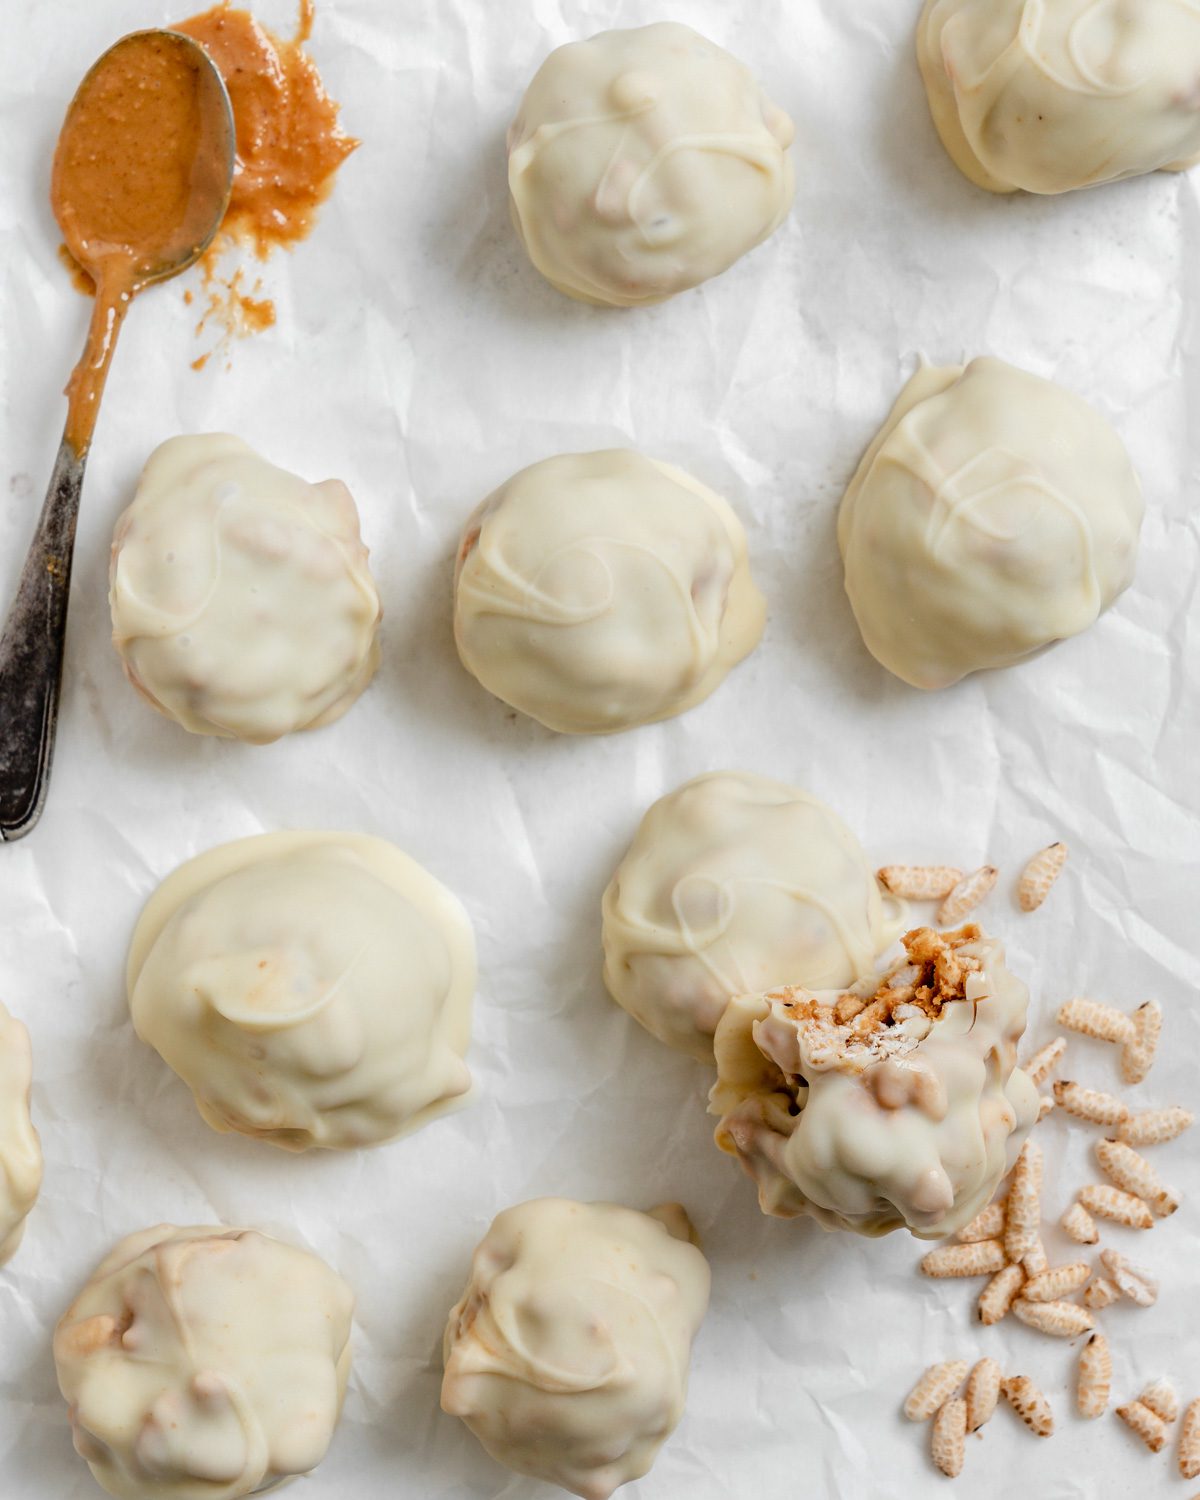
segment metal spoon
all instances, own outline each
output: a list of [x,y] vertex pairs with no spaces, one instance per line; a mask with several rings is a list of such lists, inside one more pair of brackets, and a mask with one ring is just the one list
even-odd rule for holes
[[52,194],[55,214],[69,250],[95,283],[96,297],[86,349],[68,384],[68,418],[45,501],[0,643],[0,840],[18,840],[35,825],[44,806],[55,737],[73,548],[84,470],[100,401],[119,330],[132,298],[147,285],[172,277],[193,264],[210,244],[226,212],[233,178],[236,139],[229,100],[221,75],[205,50],[189,37],[165,29],[131,33],[107,51],[85,76],[68,110],[56,150]]

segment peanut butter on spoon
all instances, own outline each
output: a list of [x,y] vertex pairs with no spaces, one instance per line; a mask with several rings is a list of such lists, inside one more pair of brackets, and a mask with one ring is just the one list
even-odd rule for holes
[[229,101],[221,75],[204,49],[188,36],[153,29],[128,35],[108,50],[86,75],[68,110],[54,159],[51,202],[69,251],[96,285],[95,303],[84,353],[68,384],[68,419],[48,492],[0,644],[0,840],[19,839],[35,825],[43,805],[54,743],[73,546],[84,468],[119,331],[134,296],[153,282],[167,279],[197,261],[215,234],[228,207],[234,165],[234,133]]

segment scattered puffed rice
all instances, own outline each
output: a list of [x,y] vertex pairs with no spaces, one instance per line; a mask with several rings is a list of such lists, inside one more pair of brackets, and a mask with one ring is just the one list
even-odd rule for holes
[[1200,1397],[1189,1404],[1184,1413],[1181,1431],[1178,1458],[1180,1472],[1183,1478],[1192,1479],[1200,1475]]
[[1022,1258],[1021,1263],[1027,1277],[1032,1279],[1039,1276],[1049,1269],[1049,1260],[1042,1240],[1039,1235],[1035,1240],[1031,1248]]
[[1060,1219],[1060,1226],[1073,1241],[1080,1244],[1090,1245],[1098,1242],[1099,1235],[1095,1222],[1082,1204],[1075,1202]]
[[1039,1098],[1039,1107],[1036,1123],[1040,1123],[1053,1111],[1056,1106],[1056,1101],[1052,1095],[1041,1095]]
[[1020,1261],[1030,1252],[1038,1235],[1041,1220],[1040,1191],[1044,1163],[1040,1145],[1029,1139],[1024,1145],[1013,1169],[1008,1196],[1004,1248],[1009,1260]]
[[966,1392],[967,1426],[969,1432],[976,1432],[989,1421],[994,1412],[999,1399],[1002,1377],[1001,1367],[993,1358],[985,1358],[976,1363],[969,1376]]
[[1098,1040],[1108,1041],[1122,1046],[1135,1040],[1137,1034],[1133,1021],[1122,1012],[1114,1008],[1086,998],[1076,998],[1066,1001],[1058,1012],[1057,1022],[1068,1029]]
[[1110,1279],[1120,1293],[1140,1307],[1147,1308],[1154,1305],[1159,1295],[1159,1279],[1150,1271],[1129,1261],[1123,1254],[1110,1248],[1101,1251],[1100,1260]]
[[1079,1202],[1091,1215],[1113,1221],[1132,1228],[1150,1229],[1155,1221],[1147,1205],[1139,1198],[1104,1184],[1085,1186],[1078,1194]]
[[958,882],[942,903],[936,915],[937,925],[944,927],[954,926],[983,901],[996,884],[999,872],[995,866],[986,865],[967,875]]
[[1067,1046],[1067,1039],[1060,1036],[1042,1048],[1023,1066],[1023,1070],[1036,1087],[1040,1087],[1056,1069],[1064,1056]]
[[970,1243],[943,1245],[925,1255],[920,1264],[922,1273],[933,1278],[969,1277],[989,1275],[1003,1268],[1007,1260],[1003,1243],[998,1239]]
[[1023,1298],[1031,1302],[1043,1302],[1056,1301],[1069,1296],[1080,1289],[1091,1277],[1091,1268],[1084,1262],[1074,1262],[1057,1266],[1030,1277],[1022,1293]]
[[1116,1414],[1145,1444],[1153,1453],[1158,1453],[1165,1447],[1168,1437],[1167,1425],[1157,1415],[1139,1401],[1135,1401],[1117,1408]]
[[994,1276],[980,1296],[978,1305],[980,1321],[987,1327],[1000,1321],[1007,1315],[1020,1292],[1025,1280],[1024,1270],[1018,1262],[1008,1265]]
[[877,870],[877,879],[892,895],[911,900],[941,900],[948,896],[963,877],[963,870],[948,866],[890,865]]
[[1160,1377],[1147,1385],[1137,1399],[1143,1405],[1166,1423],[1170,1424],[1175,1422],[1179,1416],[1180,1406],[1178,1395],[1168,1380]]
[[1052,1411],[1045,1397],[1027,1376],[1006,1378],[1002,1383],[1002,1391],[1012,1408],[1027,1426],[1039,1437],[1050,1437],[1055,1429]]
[[1115,1096],[1087,1088],[1073,1081],[1056,1081],[1053,1086],[1054,1097],[1058,1105],[1074,1117],[1096,1124],[1108,1127],[1119,1125],[1129,1117],[1130,1112],[1126,1103]]
[[1089,1420],[1099,1418],[1107,1408],[1110,1400],[1113,1368],[1110,1348],[1103,1334],[1095,1332],[1082,1349],[1079,1362],[1077,1393],[1077,1405],[1080,1415]]
[[1120,1123],[1117,1133],[1119,1139],[1131,1145],[1140,1146],[1166,1143],[1176,1138],[1192,1126],[1195,1118],[1192,1112],[1178,1105],[1166,1108],[1132,1115]]
[[1099,1276],[1094,1278],[1083,1291],[1081,1300],[1086,1307],[1095,1311],[1102,1310],[1120,1299],[1121,1293],[1117,1285],[1107,1277]]
[[969,1364],[965,1361],[951,1361],[936,1364],[927,1369],[910,1393],[903,1407],[904,1414],[910,1421],[924,1421],[933,1415],[945,1402],[956,1394],[967,1374]]
[[931,1450],[934,1463],[941,1472],[953,1479],[961,1473],[965,1455],[966,1415],[966,1402],[961,1399],[954,1399],[945,1403],[938,1411],[933,1422],[931,1438]]
[[1005,1221],[1006,1199],[1000,1199],[988,1205],[972,1220],[957,1232],[956,1239],[961,1243],[974,1243],[1000,1237],[1003,1233]]
[[1097,1143],[1095,1148],[1098,1161],[1107,1176],[1121,1189],[1143,1200],[1155,1216],[1162,1218],[1172,1215],[1179,1207],[1179,1196],[1163,1183],[1150,1163],[1128,1144],[1112,1139],[1106,1139]]
[[1074,1338],[1093,1329],[1095,1324],[1090,1311],[1073,1303],[1063,1301],[1041,1302],[1030,1302],[1021,1297],[1014,1302],[1012,1311],[1019,1320],[1037,1331],[1053,1337]]
[[1018,901],[1022,911],[1031,912],[1040,907],[1064,867],[1068,854],[1068,846],[1062,842],[1056,842],[1041,851],[1030,860],[1021,875],[1018,886]]
[[1140,1083],[1148,1074],[1155,1058],[1162,1027],[1162,1009],[1155,1001],[1145,1003],[1135,1011],[1132,1023],[1134,1030],[1134,1037],[1123,1045],[1121,1056],[1121,1070],[1124,1081],[1130,1084]]

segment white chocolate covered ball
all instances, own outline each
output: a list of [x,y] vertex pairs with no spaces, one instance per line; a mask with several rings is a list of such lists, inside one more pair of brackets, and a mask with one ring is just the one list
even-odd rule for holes
[[1016,1066],[1017,1047],[1026,1025],[1028,990],[1006,967],[1002,945],[971,925],[951,934],[918,929],[904,938],[907,956],[879,977],[848,991],[816,994],[794,987],[731,1001],[714,1039],[719,1079],[710,1094],[710,1113],[720,1117],[715,1139],[757,1183],[762,1212],[787,1219],[807,1213],[828,1229],[844,1228],[875,1237],[904,1225],[919,1238],[941,1238],[966,1224],[989,1202],[1038,1115],[1038,1090]]
[[249,1229],[160,1225],[126,1237],[103,1260],[55,1328],[54,1353],[61,1392],[67,1401],[76,1449],[105,1491],[124,1500],[237,1500],[314,1469],[326,1455],[341,1409],[351,1360],[350,1339],[353,1297],[345,1282],[318,1257]]
[[1160,170],[1183,170],[1200,160],[1200,9],[1190,0],[926,0],[918,31],[918,56],[935,125],[950,156],[969,180],[990,191],[1054,194]]
[[237,1131],[287,1149],[363,1147],[380,1143],[422,1125],[468,1093],[472,1082],[465,1062],[476,973],[472,928],[458,900],[421,867],[385,840],[352,834],[292,832],[256,836],[218,847],[185,863],[164,881],[145,907],[133,935],[126,979],[134,1028],[187,1084],[204,1119],[218,1131]]
[[1102,416],[1075,394],[993,358],[981,358],[964,367],[935,368],[923,363],[904,389],[842,499],[837,523],[846,589],[866,646],[881,664],[914,687],[943,688],[976,671],[1012,665],[1043,647],[1086,630],[1132,581],[1144,506],[1140,486],[1123,444]]
[[793,122],[769,100],[749,69],[723,49],[681,23],[659,23],[635,29],[610,31],[556,49],[536,72],[508,133],[510,195],[514,222],[534,265],[559,291],[584,302],[623,307],[655,303],[719,274],[773,233],[787,216],[794,195]]
[[855,836],[825,804],[794,787],[747,772],[715,772],[696,778],[656,802],[647,813],[603,897],[604,980],[614,999],[658,1039],[703,1061],[712,1063],[713,1034],[730,998],[790,981],[821,988],[847,985],[874,972],[876,957],[903,929],[905,906],[882,892]]
[[443,1410],[462,1418],[491,1455],[516,1473],[550,1481],[587,1500],[606,1500],[616,1488],[647,1473],[684,1411],[692,1342],[707,1309],[711,1274],[705,1258],[691,1241],[691,1226],[679,1205],[667,1205],[648,1215],[611,1204],[548,1198],[529,1202],[499,1214],[475,1253],[467,1289],[449,1315],[444,1344]]
[[43,1162],[39,1138],[31,1123],[30,1094],[32,1082],[32,1054],[28,1030],[0,1004],[0,1267],[14,1255],[21,1242],[27,1217],[36,1201],[42,1182]]
[[118,521],[112,551],[110,594],[114,642],[131,682],[155,708],[192,732],[266,744],[291,732],[328,724],[346,712],[370,681],[378,662],[379,598],[370,572],[354,500],[344,485],[332,480],[314,485],[268,463],[235,436],[211,434],[170,439],[154,451],[144,469],[134,500]]
[[679,714],[704,700],[761,640],[766,606],[751,576],[744,528],[725,500],[679,469],[625,449],[548,458],[518,473],[479,506],[468,522],[459,551],[455,585],[455,636],[462,663],[491,693],[554,730],[567,733],[610,733]]

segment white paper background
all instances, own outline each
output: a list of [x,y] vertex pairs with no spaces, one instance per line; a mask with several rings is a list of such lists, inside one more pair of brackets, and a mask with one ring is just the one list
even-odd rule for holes
[[[955,1491],[976,1500],[1187,1494],[1166,1454],[1153,1459],[1109,1417],[1090,1429],[1069,1412],[1073,1351],[1015,1325],[986,1333],[969,1318],[977,1285],[921,1282],[907,1237],[874,1244],[760,1217],[749,1182],[711,1147],[703,1070],[657,1046],[607,1000],[599,979],[599,895],[646,805],[704,769],[741,766],[802,783],[838,808],[877,859],[997,862],[1006,879],[985,913],[1034,991],[1033,1043],[1048,1038],[1053,1005],[1075,991],[1166,1006],[1166,1047],[1142,1100],[1188,1101],[1200,1056],[1194,1023],[1197,838],[1197,488],[1200,475],[1200,179],[1159,176],[1064,200],[992,199],[961,180],[940,151],[926,114],[911,46],[918,0],[323,0],[312,48],[350,129],[363,136],[312,239],[266,269],[280,324],[198,375],[187,367],[198,350],[179,283],[145,296],[124,333],[85,487],[55,783],[44,822],[27,842],[0,850],[0,994],[33,1030],[46,1185],[22,1252],[0,1278],[0,1490],[7,1500],[81,1500],[98,1492],[71,1447],[48,1346],[53,1320],[114,1238],[156,1220],[252,1222],[312,1245],[357,1288],[356,1366],[343,1424],[307,1495],[452,1500],[553,1496],[500,1470],[438,1405],[440,1331],[474,1246],[496,1210],[539,1193],[689,1205],[716,1273],[684,1424],[630,1500],[779,1500],[796,1495],[911,1500],[942,1485],[897,1405],[929,1358],[990,1353],[1043,1382],[1060,1416],[1060,1436],[1039,1444],[1002,1411]],[[461,894],[478,930],[482,974],[472,1061],[482,1092],[475,1108],[374,1153],[299,1158],[207,1130],[184,1088],[131,1033],[122,990],[123,951],[142,900],[176,863],[220,840],[306,824],[389,836]],[[843,595],[834,535],[836,500],[920,348],[944,362],[991,351],[1080,391],[1115,421],[1143,475],[1149,507],[1136,585],[1096,629],[1018,669],[921,697],[867,658]],[[485,695],[457,665],[448,621],[451,562],[459,526],[475,502],[519,466],[558,451],[628,443],[683,465],[727,495],[744,519],[771,613],[765,644],[710,701],[682,719],[605,740],[559,739]],[[263,750],[190,737],[148,711],[126,686],[108,639],[106,568],[110,531],[151,448],[172,433],[228,429],[307,477],[342,476],[357,495],[386,607],[384,668],[365,699],[337,726]],[[689,21],[751,62],[797,122],[797,208],[781,234],[723,278],[656,310],[612,314],[568,303],[526,264],[508,224],[502,133],[527,79],[549,48],[579,34],[666,17]],[[0,148],[0,583],[8,599],[59,439],[62,384],[81,342],[87,309],[61,273],[46,192],[53,143],[66,101],[89,61],[124,30],[179,18],[164,0],[3,0]],[[1167,1280],[1158,1308],[1106,1313],[1122,1398],[1159,1371],[1200,1393],[1192,1204],[1136,1248]],[[1053,837],[1071,842],[1069,871],[1039,916],[1018,916],[1010,888],[1022,861]],[[1087,1133],[1047,1124],[1051,1214],[1087,1179]],[[1103,1087],[1116,1080],[1106,1049],[1079,1042],[1071,1071]],[[1155,1158],[1196,1199],[1200,1176],[1186,1138]],[[287,29],[291,0],[263,0],[259,15]]]

